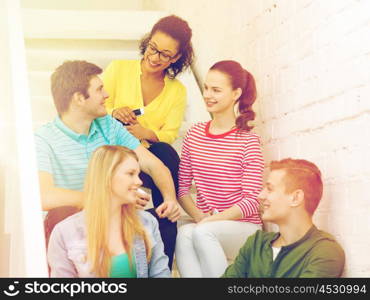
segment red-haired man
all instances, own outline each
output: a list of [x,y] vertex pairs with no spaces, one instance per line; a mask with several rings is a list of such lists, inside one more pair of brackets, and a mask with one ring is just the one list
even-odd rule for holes
[[312,163],[305,160],[287,158],[280,161],[273,161],[270,166],[270,173],[264,188],[259,196],[261,211],[261,217],[264,222],[271,222],[279,225],[279,233],[258,231],[254,235],[250,236],[240,251],[233,264],[226,269],[223,277],[338,277],[342,274],[345,258],[343,249],[330,234],[316,228],[312,221],[312,216],[318,205],[322,196],[323,187],[320,170]]

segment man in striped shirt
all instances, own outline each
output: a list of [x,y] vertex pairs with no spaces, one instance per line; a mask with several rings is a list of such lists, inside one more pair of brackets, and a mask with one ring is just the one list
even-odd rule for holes
[[[102,73],[102,69],[95,65],[84,61],[68,61],[58,67],[51,77],[51,88],[58,115],[54,121],[43,126],[35,133],[42,205],[43,209],[47,211],[65,206],[78,208],[82,206],[82,192],[84,180],[89,158],[95,149],[103,145],[120,145],[134,150],[138,156],[141,170],[149,175],[161,192],[164,200],[155,210],[160,226],[162,238],[169,241],[167,249],[165,244],[166,253],[171,259],[176,238],[176,223],[170,223],[175,221],[180,217],[180,212],[171,175],[169,171],[158,158],[153,155],[117,121],[107,114],[104,103],[108,96],[98,75]],[[144,208],[149,198],[138,194],[137,205]],[[57,221],[65,216],[56,215]],[[163,236],[165,230],[171,237]],[[54,224],[50,225],[49,232]],[[72,209],[68,209],[68,215]]]

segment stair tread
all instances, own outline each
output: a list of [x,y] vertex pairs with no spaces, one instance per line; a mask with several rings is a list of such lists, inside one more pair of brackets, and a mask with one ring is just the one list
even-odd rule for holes
[[[167,13],[160,11],[117,11],[113,10],[85,11],[63,10],[36,9],[22,8],[23,29],[25,38],[43,38],[64,39],[68,38],[89,39],[104,39],[135,40],[140,40],[157,21]],[[47,31],[44,25],[47,24]]]

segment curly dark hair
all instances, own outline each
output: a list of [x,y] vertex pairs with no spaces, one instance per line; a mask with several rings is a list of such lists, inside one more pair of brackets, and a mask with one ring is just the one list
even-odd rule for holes
[[193,61],[194,57],[194,53],[193,48],[191,43],[192,31],[187,22],[179,17],[174,15],[170,15],[162,18],[154,25],[150,33],[148,34],[141,40],[139,48],[143,56],[150,40],[154,34],[158,31],[162,32],[168,35],[174,39],[179,42],[179,53],[182,56],[174,63],[170,64],[170,66],[165,69],[165,73],[169,78],[173,79],[180,73],[191,65]]

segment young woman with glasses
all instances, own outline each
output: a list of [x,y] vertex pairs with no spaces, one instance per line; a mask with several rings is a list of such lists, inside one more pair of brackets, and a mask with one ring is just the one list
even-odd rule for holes
[[170,277],[170,271],[168,267],[168,257],[164,254],[163,245],[158,228],[157,220],[147,212],[135,208],[138,189],[142,183],[139,177],[140,168],[137,155],[132,150],[119,146],[106,145],[99,148],[94,152],[89,163],[85,181],[83,210],[69,217],[56,225],[52,232],[48,247],[48,262],[50,267],[51,277],[117,277],[121,278],[152,277]]
[[[220,277],[226,269],[229,260],[233,260],[237,253],[248,237],[261,227],[261,222],[258,211],[259,205],[257,197],[262,188],[262,175],[264,163],[261,151],[259,137],[250,131],[253,127],[247,124],[255,118],[252,106],[256,98],[256,88],[253,76],[238,63],[234,61],[221,61],[212,66],[205,79],[203,95],[208,112],[212,114],[212,120],[194,125],[188,132],[184,140],[181,156],[179,176],[179,202],[184,209],[193,219],[192,223],[181,226],[177,235],[176,252],[176,260],[179,271],[182,277]],[[198,199],[194,202],[190,194],[191,183],[194,179]]]
[[[190,66],[194,57],[191,42],[192,32],[187,22],[176,16],[172,15],[160,19],[154,26],[149,35],[141,41],[140,49],[143,56],[141,60],[119,60],[111,62],[103,74],[104,87],[110,96],[106,101],[107,111],[115,118],[128,125],[126,127],[129,132],[141,140],[143,144],[167,166],[171,172],[176,190],[178,189],[178,174],[179,158],[177,153],[170,145],[177,138],[179,129],[183,120],[186,103],[186,90],[182,83],[175,78],[180,73]],[[158,219],[166,253],[169,257],[169,263],[171,267],[177,231],[176,223],[172,223],[166,219]],[[145,187],[151,188],[154,207],[159,206],[163,201],[162,195],[148,175],[142,173],[141,177]],[[144,115],[136,116],[132,110],[144,108]]]

